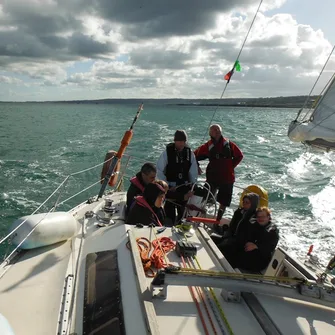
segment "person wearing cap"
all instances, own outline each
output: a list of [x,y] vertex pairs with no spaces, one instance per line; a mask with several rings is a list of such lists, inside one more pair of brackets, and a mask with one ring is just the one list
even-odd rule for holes
[[165,208],[166,216],[172,220],[172,224],[175,224],[176,220],[176,208],[178,213],[177,222],[182,218],[187,200],[194,194],[190,190],[190,184],[195,183],[198,175],[198,166],[193,152],[187,144],[187,133],[183,130],[177,130],[174,135],[174,142],[168,144],[160,156],[156,165],[157,171],[157,178],[166,181],[169,186],[169,190],[167,194],[167,200],[165,204]]
[[[209,159],[209,162],[206,169],[206,180],[209,184],[211,188],[211,191],[214,195],[218,190],[217,200],[220,204],[220,208],[218,213],[217,220],[220,220],[226,208],[230,206],[233,191],[233,187],[235,180],[235,172],[234,170],[243,158],[243,154],[239,147],[233,142],[222,136],[222,129],[220,125],[215,124],[210,126],[209,132],[210,140],[196,149],[194,153],[197,161]],[[201,174],[201,169],[199,169],[199,173]]]

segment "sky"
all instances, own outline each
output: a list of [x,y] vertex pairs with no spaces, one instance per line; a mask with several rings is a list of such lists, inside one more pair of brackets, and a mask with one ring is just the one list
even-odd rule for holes
[[[46,101],[118,98],[219,98],[226,83],[224,76],[232,67],[239,53],[259,4],[258,0],[88,0],[0,0],[0,101]],[[301,95],[309,93],[334,45],[335,39],[331,16],[335,11],[335,1],[328,0],[264,0],[239,57],[242,72],[235,72],[223,97],[230,98],[248,98]],[[313,93],[318,95],[335,70],[335,57],[332,56]]]

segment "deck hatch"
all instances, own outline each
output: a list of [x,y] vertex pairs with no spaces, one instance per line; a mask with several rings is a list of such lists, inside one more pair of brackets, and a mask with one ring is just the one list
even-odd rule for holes
[[83,334],[92,335],[105,335],[109,334],[118,335],[126,335],[125,330],[120,283],[119,269],[118,264],[117,250],[110,250],[87,254],[86,258],[85,279],[84,309],[83,314]]

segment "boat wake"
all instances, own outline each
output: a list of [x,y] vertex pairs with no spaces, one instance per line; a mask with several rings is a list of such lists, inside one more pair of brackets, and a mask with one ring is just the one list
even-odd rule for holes
[[[303,181],[310,180],[314,180],[314,181],[322,179],[327,178],[335,174],[335,158],[333,153],[328,153],[322,154],[310,152],[304,152],[297,158],[293,161],[287,164],[287,174],[292,178]],[[321,169],[322,166],[330,167],[330,169]]]

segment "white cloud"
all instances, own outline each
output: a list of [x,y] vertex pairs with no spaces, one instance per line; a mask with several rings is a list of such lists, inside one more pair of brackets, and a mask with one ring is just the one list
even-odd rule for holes
[[11,84],[18,84],[23,83],[23,81],[19,79],[11,77],[0,75],[0,83]]
[[[18,87],[25,82],[20,76],[25,76],[33,83],[47,88],[39,92],[41,100],[49,86],[57,86],[56,92],[64,99],[118,97],[157,97],[218,98],[225,83],[222,76],[231,69],[252,21],[258,1],[254,0],[224,1],[210,0],[206,2],[182,1],[171,1],[158,6],[156,2],[147,0],[140,4],[129,0],[117,1],[97,0],[93,2],[88,0],[64,1],[12,0],[0,6],[0,70],[18,86],[17,97],[21,95]],[[331,50],[331,46],[321,30],[314,30],[311,26],[299,24],[290,14],[266,14],[269,9],[279,8],[285,0],[272,0],[263,4],[240,57],[243,72],[235,73],[227,91],[227,97],[238,97],[307,94]],[[77,61],[90,60],[91,67],[80,68]],[[55,92],[52,99],[59,100]],[[330,62],[328,69],[334,65]]]

